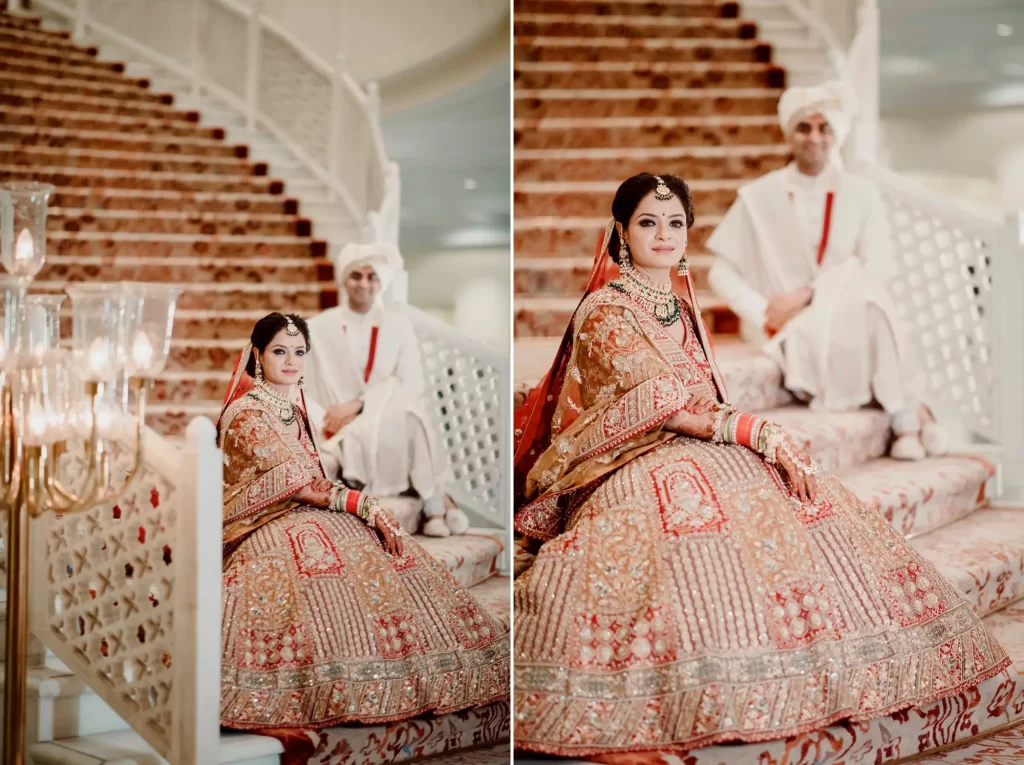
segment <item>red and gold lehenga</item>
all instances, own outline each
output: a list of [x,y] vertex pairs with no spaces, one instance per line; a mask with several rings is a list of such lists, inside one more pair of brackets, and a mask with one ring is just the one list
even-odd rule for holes
[[540,546],[533,563],[515,582],[515,747],[564,756],[607,756],[625,752],[678,751],[726,741],[762,741],[811,731],[843,718],[867,719],[956,693],[1001,671],[1010,662],[969,604],[877,511],[865,506],[833,476],[819,473],[817,499],[802,503],[793,496],[776,467],[751,448],[695,439],[666,431],[663,425],[693,394],[708,391],[726,401],[690,278],[683,312],[685,339],[681,346],[630,295],[601,285],[606,234],[588,293],[577,310],[552,371],[530,397],[516,431],[517,531]]
[[237,372],[218,426],[224,457],[224,534],[221,721],[224,727],[244,729],[321,728],[344,722],[375,723],[398,720],[429,712],[442,714],[508,697],[509,690],[509,639],[507,629],[472,598],[444,567],[408,538],[402,558],[387,553],[376,533],[354,514],[311,507],[292,499],[297,492],[324,476],[315,444],[301,407],[295,409],[301,425],[298,436],[284,426],[279,409],[256,394],[250,379],[239,385]]

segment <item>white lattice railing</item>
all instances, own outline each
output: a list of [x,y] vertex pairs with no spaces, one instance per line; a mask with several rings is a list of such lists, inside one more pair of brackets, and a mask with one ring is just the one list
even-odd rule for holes
[[347,72],[343,55],[330,65],[314,54],[262,12],[266,0],[252,0],[249,5],[230,0],[34,0],[37,5],[67,20],[79,40],[88,33],[134,52],[141,58],[189,82],[194,95],[208,93],[245,116],[248,128],[262,127],[283,143],[358,221],[365,223],[373,213],[379,220],[376,227],[397,232],[399,204],[399,185],[389,180],[397,175],[397,167],[387,159],[379,124],[379,91],[372,82],[365,93]]
[[511,437],[510,364],[508,358],[489,347],[464,336],[449,325],[415,308],[409,306],[406,310],[412,321],[420,343],[427,387],[425,404],[436,419],[455,481],[449,492],[461,506],[482,516],[499,528],[508,528],[511,510],[510,453]]
[[[145,466],[136,487],[117,501],[73,516],[44,515],[33,522],[30,623],[33,634],[162,756],[175,765],[207,765],[218,761],[220,676],[222,462],[212,423],[201,417],[189,425],[185,447],[180,450],[152,432],[147,433]],[[68,475],[81,474],[81,454],[69,454]]]
[[947,416],[956,416],[967,433],[997,444],[1001,439],[997,366],[999,322],[995,301],[997,262],[1019,260],[1018,246],[1008,238],[1005,224],[998,218],[967,211],[947,199],[879,167],[866,167],[862,172],[878,184],[885,202],[899,274],[889,285],[926,370],[931,402]]

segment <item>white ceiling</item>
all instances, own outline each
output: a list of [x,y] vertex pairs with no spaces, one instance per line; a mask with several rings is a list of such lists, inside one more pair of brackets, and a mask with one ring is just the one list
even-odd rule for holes
[[511,175],[510,170],[510,71],[507,59],[469,84],[427,104],[382,116],[382,127],[389,156],[401,166],[402,206],[400,241],[403,253],[457,249],[506,248],[509,244]]
[[880,5],[882,22],[881,45],[881,109],[886,116],[912,113],[964,111],[1024,106],[1024,0],[881,0]]

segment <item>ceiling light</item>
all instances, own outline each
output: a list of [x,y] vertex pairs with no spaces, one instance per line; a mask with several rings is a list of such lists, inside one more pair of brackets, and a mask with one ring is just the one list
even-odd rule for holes
[[465,178],[463,184],[465,190],[470,191],[475,190],[478,184],[476,180],[472,178]]
[[1004,24],[998,24],[996,30],[997,34],[1002,37],[1008,37],[1012,35],[1014,31],[1014,29],[1011,25],[1002,23]]

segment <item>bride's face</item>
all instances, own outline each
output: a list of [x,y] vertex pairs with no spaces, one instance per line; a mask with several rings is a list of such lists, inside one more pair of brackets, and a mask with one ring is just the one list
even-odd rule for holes
[[285,386],[297,384],[304,372],[305,367],[306,343],[303,336],[291,337],[287,335],[286,330],[282,329],[275,335],[259,357],[263,370],[264,379],[271,384]]
[[652,190],[640,203],[634,212],[624,233],[624,237],[630,251],[633,264],[652,271],[673,267],[682,259],[687,245],[686,213],[681,201],[675,196],[668,200],[658,200]]

